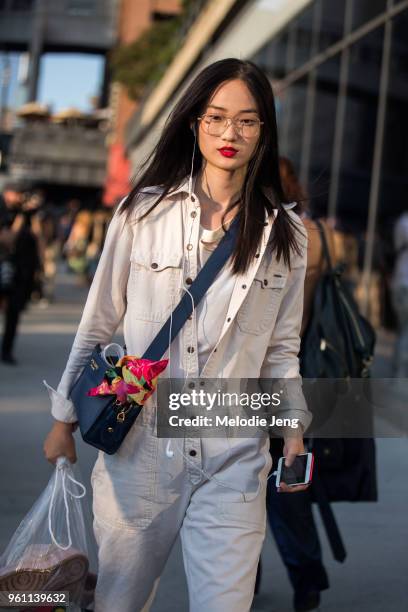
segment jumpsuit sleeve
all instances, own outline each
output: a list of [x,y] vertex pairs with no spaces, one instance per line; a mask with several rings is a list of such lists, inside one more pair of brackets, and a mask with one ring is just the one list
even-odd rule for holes
[[[261,385],[264,389],[272,385],[273,388],[285,389],[284,398],[274,414],[278,418],[297,419],[304,432],[310,424],[312,415],[307,406],[302,389],[302,380],[299,369],[300,334],[303,312],[304,283],[307,263],[307,235],[302,223],[300,231],[303,236],[300,240],[301,254],[292,256],[292,266],[281,303],[274,328],[272,332],[260,373]],[[295,213],[289,213],[295,217],[301,222]]]
[[92,284],[90,288],[80,323],[62,376],[56,391],[44,381],[50,395],[51,403],[51,413],[56,420],[67,422],[73,422],[77,420],[73,403],[69,398],[70,390],[86,364],[96,344],[108,344],[124,316],[126,309],[126,292],[130,266],[130,255],[132,247],[133,235],[132,223],[128,219],[126,213],[121,214],[116,210],[108,229],[104,246]]

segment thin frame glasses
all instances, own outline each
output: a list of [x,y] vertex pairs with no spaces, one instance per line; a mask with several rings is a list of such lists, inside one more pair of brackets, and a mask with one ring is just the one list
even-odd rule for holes
[[234,129],[241,135],[246,138],[252,138],[257,136],[260,132],[260,128],[264,123],[257,118],[255,119],[235,119],[218,114],[208,113],[196,118],[201,122],[207,134],[214,136],[219,136],[223,134],[228,127],[232,124],[234,125]]

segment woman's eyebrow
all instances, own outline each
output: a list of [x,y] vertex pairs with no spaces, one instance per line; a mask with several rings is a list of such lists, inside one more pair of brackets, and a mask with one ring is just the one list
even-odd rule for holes
[[[243,113],[258,113],[257,109],[249,108],[251,109],[245,109],[238,111],[238,113],[236,114]],[[207,106],[207,108],[212,108],[223,111],[227,111],[227,109],[226,108],[210,104],[210,105]]]

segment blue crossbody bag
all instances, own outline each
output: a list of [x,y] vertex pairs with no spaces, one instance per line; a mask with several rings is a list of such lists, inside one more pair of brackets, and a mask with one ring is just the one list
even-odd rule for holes
[[[101,346],[98,344],[94,349],[88,363],[71,390],[70,396],[75,408],[82,437],[84,441],[108,454],[113,454],[117,451],[142,409],[142,405],[132,404],[124,411],[122,405],[117,403],[116,398],[111,396],[105,396],[87,397],[88,390],[102,383],[106,369],[106,363],[102,356]],[[189,289],[189,294],[185,293],[169,318],[162,327],[143,355],[143,359],[160,360],[191,314],[193,309],[191,295],[196,307],[201,300],[219,272],[232,254],[237,236],[238,220],[237,216],[199,273]]]

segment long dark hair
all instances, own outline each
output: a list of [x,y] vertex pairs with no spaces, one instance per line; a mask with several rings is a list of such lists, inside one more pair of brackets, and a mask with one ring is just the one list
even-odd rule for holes
[[[194,142],[194,135],[191,126],[205,109],[208,102],[217,88],[224,82],[239,79],[245,83],[257,103],[260,119],[263,123],[256,151],[249,162],[241,194],[239,209],[240,218],[237,245],[233,254],[233,273],[244,273],[259,249],[262,238],[266,210],[270,216],[274,208],[278,208],[278,214],[273,226],[271,248],[276,251],[276,256],[290,266],[291,250],[301,254],[296,234],[298,227],[281,204],[287,201],[281,184],[275,106],[272,88],[265,74],[252,62],[232,58],[218,61],[203,69],[189,86],[187,91],[178,102],[167,120],[158,143],[151,154],[142,166],[142,172],[131,192],[121,207],[121,211],[131,212],[140,200],[136,197],[142,188],[150,186],[159,186],[162,190],[156,201],[141,218],[149,214],[170,191],[179,187],[190,173]],[[202,166],[203,158],[197,146],[194,164],[195,174]]]

